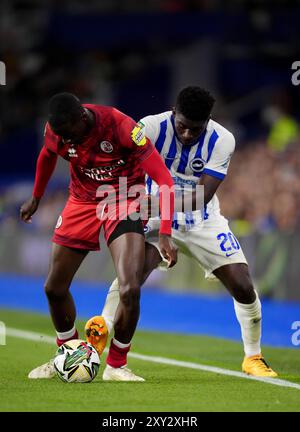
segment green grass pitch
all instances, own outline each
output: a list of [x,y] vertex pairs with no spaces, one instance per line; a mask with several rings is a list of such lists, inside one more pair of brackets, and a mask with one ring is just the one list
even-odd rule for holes
[[[57,349],[54,345],[7,336],[5,345],[0,346],[0,411],[31,411],[35,412],[58,411],[138,412],[136,411],[150,412],[251,411],[300,411],[300,389],[286,388],[231,376],[167,365],[157,364],[131,358],[127,364],[132,370],[146,379],[146,383],[117,383],[103,382],[101,378],[106,356],[102,356],[99,374],[93,382],[86,384],[69,384],[61,382],[57,377],[50,380],[28,380],[27,375],[32,368],[49,360]],[[240,371],[243,354],[241,343],[208,337],[136,331],[132,351],[140,354],[163,357]],[[263,352],[266,359],[279,374],[281,379],[288,380],[295,383],[300,383],[299,349],[279,349],[264,347]],[[0,320],[8,327],[54,336],[50,318],[44,315],[16,311],[0,310]],[[78,321],[78,327],[82,338],[84,322]]]

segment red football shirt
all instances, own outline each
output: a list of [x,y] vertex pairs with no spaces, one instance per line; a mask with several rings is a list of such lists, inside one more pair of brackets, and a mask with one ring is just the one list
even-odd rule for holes
[[140,166],[140,162],[147,158],[153,151],[154,147],[149,140],[139,134],[140,128],[133,119],[112,107],[90,104],[84,104],[83,106],[94,113],[96,123],[84,142],[77,145],[70,143],[64,143],[61,137],[54,134],[48,123],[46,124],[44,145],[47,150],[59,155],[70,162],[70,169],[71,179],[69,189],[72,196],[83,201],[97,201],[97,190],[100,185],[112,185],[116,192],[117,199],[119,199],[119,177],[127,177],[127,188],[136,184],[145,185],[145,172]]

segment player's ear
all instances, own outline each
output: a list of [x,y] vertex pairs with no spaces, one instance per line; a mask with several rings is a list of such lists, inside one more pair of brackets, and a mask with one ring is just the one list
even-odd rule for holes
[[81,112],[81,120],[82,118],[85,122],[88,118],[87,111],[83,108]]

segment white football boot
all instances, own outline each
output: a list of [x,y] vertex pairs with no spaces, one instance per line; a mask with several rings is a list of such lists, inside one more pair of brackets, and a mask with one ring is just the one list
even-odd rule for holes
[[54,359],[51,359],[50,361],[42,365],[37,367],[31,371],[28,375],[28,378],[33,379],[48,379],[53,378],[56,374],[55,368],[54,365]]
[[136,375],[129,369],[125,366],[123,366],[119,368],[114,368],[108,365],[106,365],[106,367],[103,373],[103,380],[106,381],[136,381],[143,382],[146,380],[141,377]]

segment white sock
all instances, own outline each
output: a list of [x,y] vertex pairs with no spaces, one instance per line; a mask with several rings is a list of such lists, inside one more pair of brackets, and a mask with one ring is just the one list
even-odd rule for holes
[[104,318],[108,329],[109,334],[110,333],[114,325],[114,321],[117,308],[119,304],[119,298],[120,300],[119,292],[119,288],[118,279],[116,278],[112,283],[109,289],[109,291],[107,295],[105,304],[101,314]]
[[114,337],[113,340],[113,344],[120,348],[126,348],[130,346],[131,344],[131,342],[127,344],[122,343],[117,340]]
[[72,336],[74,336],[76,332],[76,330],[75,323],[71,330],[64,332],[60,332],[56,331],[56,332],[58,339],[62,340],[66,340],[72,338]]
[[260,344],[261,336],[261,321],[262,317],[261,310],[261,303],[258,296],[258,294],[255,290],[256,296],[256,300],[251,304],[242,304],[233,299],[234,303],[234,307],[237,319],[240,322],[242,339],[244,344],[244,349],[246,357],[248,357],[262,353]]

